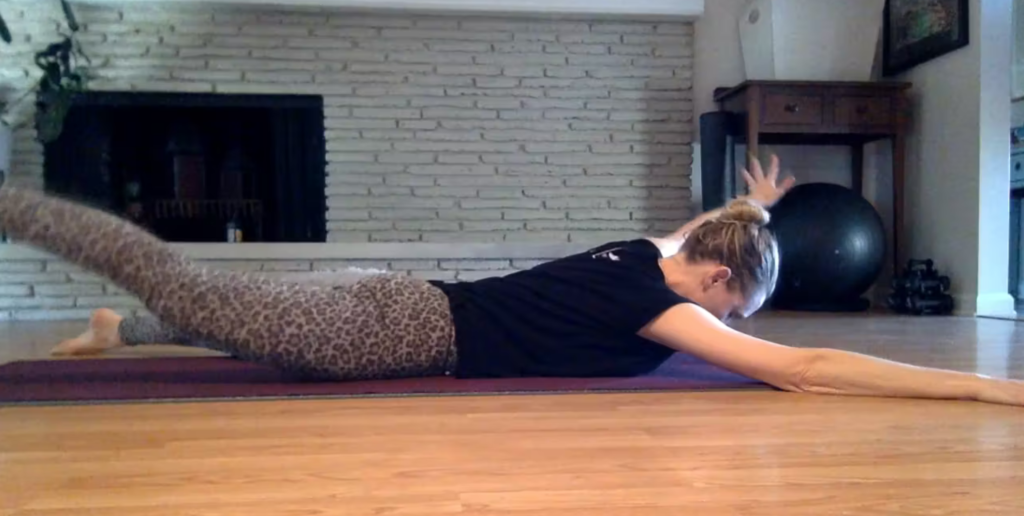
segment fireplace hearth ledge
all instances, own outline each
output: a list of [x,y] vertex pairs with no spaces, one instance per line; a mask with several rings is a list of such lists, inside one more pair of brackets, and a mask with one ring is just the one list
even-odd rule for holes
[[[249,244],[189,243],[171,244],[190,258],[201,260],[344,260],[407,259],[411,260],[434,259],[464,260],[485,259],[555,259],[594,247],[592,243],[433,243],[414,242],[410,243],[253,243]],[[0,245],[0,261],[53,260],[53,255],[26,245],[13,243]]]
[[[233,5],[251,5],[281,7],[336,8],[369,11],[439,14],[535,15],[586,16],[601,16],[662,21],[666,19],[697,19],[705,13],[705,0],[635,0],[631,2],[622,2],[618,0],[507,0],[499,2],[494,0],[221,0],[220,4]],[[203,0],[81,0],[85,4],[155,4],[203,4]]]

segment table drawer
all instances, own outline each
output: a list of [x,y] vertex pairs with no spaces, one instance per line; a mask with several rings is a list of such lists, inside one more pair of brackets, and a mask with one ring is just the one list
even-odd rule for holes
[[891,126],[895,121],[895,112],[892,99],[888,97],[849,96],[836,98],[834,114],[835,124],[839,126]]
[[797,94],[799,95],[774,93],[765,93],[764,100],[763,125],[823,125],[823,108],[824,100],[822,96],[810,94]]

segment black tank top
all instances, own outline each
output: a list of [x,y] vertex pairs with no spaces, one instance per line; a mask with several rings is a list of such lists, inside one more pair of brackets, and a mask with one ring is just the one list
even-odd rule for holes
[[657,316],[673,306],[691,301],[672,292],[666,285],[659,265],[660,251],[649,239],[612,243],[503,277],[463,283],[434,283],[448,295],[453,315],[459,356],[456,376],[463,378],[554,376],[563,377],[614,377],[635,376],[651,371],[672,355],[671,349],[638,336],[637,332]]

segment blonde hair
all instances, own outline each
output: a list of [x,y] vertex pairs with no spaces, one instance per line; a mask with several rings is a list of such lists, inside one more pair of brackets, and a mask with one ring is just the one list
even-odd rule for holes
[[732,273],[729,284],[748,297],[762,288],[768,297],[774,290],[778,277],[779,257],[777,240],[766,226],[770,221],[770,214],[762,206],[746,200],[733,200],[723,211],[720,216],[704,223],[689,234],[680,251],[689,263],[714,262],[729,268]]

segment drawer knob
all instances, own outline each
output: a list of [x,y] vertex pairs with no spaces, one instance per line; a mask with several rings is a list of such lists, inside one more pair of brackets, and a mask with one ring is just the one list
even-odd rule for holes
[[800,109],[799,105],[794,103],[788,103],[784,105],[784,110],[789,113],[798,113]]

